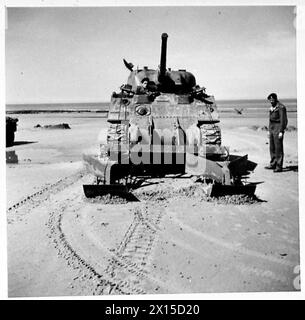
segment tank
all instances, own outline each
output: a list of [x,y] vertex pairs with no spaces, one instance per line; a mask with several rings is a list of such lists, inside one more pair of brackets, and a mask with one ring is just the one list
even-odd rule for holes
[[19,119],[6,116],[6,147],[9,147],[14,145],[15,135],[16,130],[17,132],[17,124],[18,120]]
[[214,96],[206,93],[206,89],[198,84],[194,75],[185,69],[173,70],[167,67],[167,43],[168,35],[164,32],[161,36],[161,48],[160,63],[157,69],[151,69],[146,66],[134,70],[134,65],[123,59],[125,65],[130,72],[126,83],[120,87],[120,92],[113,92],[109,106],[108,119],[108,130],[105,144],[100,144],[100,155],[82,155],[88,170],[96,177],[95,183],[91,185],[84,185],[84,192],[87,197],[93,197],[104,194],[127,194],[133,187],[133,182],[139,177],[143,178],[162,177],[170,174],[180,176],[187,175],[194,176],[201,182],[208,195],[213,196],[229,194],[254,194],[256,185],[252,183],[246,183],[245,178],[256,168],[256,163],[248,160],[248,156],[230,155],[228,147],[223,146],[221,140],[221,130],[219,126],[220,121]]

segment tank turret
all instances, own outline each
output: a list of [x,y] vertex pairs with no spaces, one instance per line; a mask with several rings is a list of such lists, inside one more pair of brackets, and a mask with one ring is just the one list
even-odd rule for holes
[[161,37],[161,49],[160,68],[158,78],[159,85],[158,87],[161,92],[175,93],[179,94],[192,92],[193,87],[197,84],[195,78],[193,74],[182,69],[178,70],[166,70],[167,48],[167,41],[168,35],[164,32]]
[[130,86],[135,93],[137,88],[141,83],[144,78],[148,78],[150,83],[149,85],[156,91],[167,93],[186,94],[191,92],[196,85],[196,80],[193,74],[189,72],[184,69],[175,70],[167,69],[166,63],[167,59],[167,43],[168,35],[164,32],[161,37],[161,49],[160,62],[159,69],[151,69],[146,66],[141,69],[133,70],[133,63],[127,63],[125,59],[123,59],[125,66],[131,71],[127,82],[128,86]]

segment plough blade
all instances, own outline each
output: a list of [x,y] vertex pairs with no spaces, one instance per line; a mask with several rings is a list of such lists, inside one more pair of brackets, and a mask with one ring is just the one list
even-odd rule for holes
[[103,185],[95,184],[97,185],[92,184],[94,185],[83,185],[83,187],[84,193],[87,198],[94,198],[99,196],[103,196],[109,194],[112,196],[117,196],[121,198],[125,199],[128,201],[138,201],[138,200],[133,194],[129,192],[127,187],[124,185],[115,184],[113,185]]
[[254,196],[254,195],[256,188],[256,184],[254,183],[250,183],[246,185],[228,185],[214,184],[210,190],[210,194],[207,194],[212,197],[217,197],[229,195],[241,195]]

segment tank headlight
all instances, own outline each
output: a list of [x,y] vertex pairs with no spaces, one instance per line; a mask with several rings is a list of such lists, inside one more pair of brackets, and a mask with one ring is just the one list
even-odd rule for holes
[[145,116],[150,115],[150,108],[147,106],[140,105],[139,107],[138,105],[135,109],[136,113],[141,116]]

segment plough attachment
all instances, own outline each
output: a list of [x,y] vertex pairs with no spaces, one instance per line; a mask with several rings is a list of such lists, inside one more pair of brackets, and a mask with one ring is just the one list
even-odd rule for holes
[[94,198],[103,196],[107,195],[116,196],[120,198],[125,199],[128,201],[138,201],[138,200],[133,194],[129,192],[129,190],[127,186],[118,184],[110,185],[93,184],[91,185],[83,185],[83,187],[84,193],[87,198]]
[[127,193],[128,195],[128,190],[126,186],[118,184],[112,185],[108,185],[94,184],[92,185],[83,185],[83,187],[84,193],[87,198],[93,198],[98,196],[102,196],[107,194],[116,195],[122,197],[124,197]]
[[83,185],[84,191],[86,197],[90,198],[109,194],[114,196],[118,196],[130,201],[136,200],[130,191],[134,186],[128,183],[128,179],[140,177],[152,178],[160,176],[160,165],[164,175],[174,172],[182,175],[186,174],[197,178],[202,184],[203,189],[208,196],[215,197],[227,195],[244,195],[253,196],[256,189],[256,183],[246,183],[245,181],[249,173],[254,170],[257,164],[247,159],[247,155],[242,157],[232,155],[228,156],[226,160],[220,161],[210,160],[204,157],[188,153],[185,153],[185,162],[183,166],[175,164],[140,164],[136,165],[126,164],[121,164],[112,160],[86,155],[82,156],[88,171],[96,177],[97,183],[92,185]]
[[254,183],[248,183],[250,184],[236,185],[229,185],[213,184],[210,189],[206,194],[211,197],[218,197],[230,195],[241,195],[254,196],[256,188],[256,184]]
[[198,178],[198,180],[204,182],[204,190],[207,195],[212,197],[216,197],[228,195],[243,195],[254,196],[256,188],[256,183],[246,183],[245,180],[250,172],[254,170],[257,164],[251,161],[249,161],[247,155],[242,157],[231,155],[224,161],[214,161],[191,154],[186,154],[186,172]]

